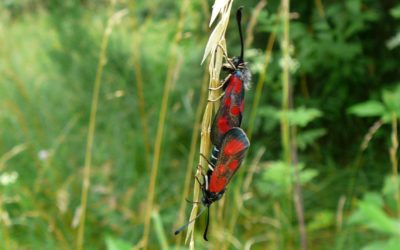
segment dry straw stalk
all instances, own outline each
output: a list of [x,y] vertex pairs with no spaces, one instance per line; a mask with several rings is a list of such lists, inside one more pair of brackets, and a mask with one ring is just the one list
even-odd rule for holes
[[[216,25],[209,38],[202,61],[202,64],[208,56],[210,56],[209,67],[208,66],[210,76],[209,83],[209,88],[217,88],[220,84],[220,72],[223,61],[223,51],[227,51],[225,39],[225,35],[229,20],[233,0],[216,0],[214,3],[211,17],[209,25],[211,26],[219,15],[219,20]],[[207,155],[209,154],[210,146],[210,134],[213,111],[217,108],[217,103],[211,101],[206,104],[201,127],[201,140],[200,145],[199,164],[203,168],[207,166],[207,162],[200,155],[200,154]],[[188,228],[186,238],[186,243],[190,238],[189,247],[190,249],[194,249],[194,229],[195,223],[191,223]],[[194,192],[194,196],[193,200],[197,201],[200,200],[200,185],[195,181]],[[219,97],[219,91],[209,90],[208,100],[213,100]],[[196,217],[199,205],[194,202],[189,221]],[[197,169],[196,176],[200,178],[200,173],[201,169]]]

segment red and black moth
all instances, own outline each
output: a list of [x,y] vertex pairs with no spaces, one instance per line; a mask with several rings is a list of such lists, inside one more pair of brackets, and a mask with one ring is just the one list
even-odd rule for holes
[[242,114],[244,110],[244,99],[245,89],[248,89],[250,85],[251,74],[244,61],[244,48],[242,31],[241,26],[241,6],[238,10],[236,15],[241,43],[241,53],[239,57],[235,57],[231,59],[227,58],[227,62],[223,66],[223,70],[229,72],[228,76],[221,86],[224,92],[219,108],[214,118],[211,128],[211,143],[218,149],[221,147],[222,139],[226,132],[235,127],[240,127],[242,120]]
[[243,38],[241,26],[242,7],[238,9],[236,17],[239,29],[241,44],[241,55],[232,59],[227,58],[227,62],[222,68],[230,73],[222,85],[224,93],[220,106],[213,121],[211,131],[211,140],[214,146],[211,156],[211,160],[208,163],[208,170],[206,175],[202,174],[203,178],[203,184],[198,179],[202,192],[202,198],[201,203],[205,206],[196,217],[174,232],[179,233],[191,223],[197,219],[207,208],[207,220],[203,238],[207,241],[207,235],[209,223],[209,208],[212,203],[221,199],[226,190],[227,185],[240,166],[250,145],[250,143],[244,131],[240,128],[244,106],[244,91],[249,85],[251,75],[243,59],[244,50],[243,45]]
[[175,235],[179,233],[202,214],[206,208],[208,209],[206,227],[203,236],[204,240],[208,241],[207,236],[209,221],[209,208],[212,203],[221,199],[226,190],[228,184],[233,176],[239,168],[245,156],[245,154],[250,145],[250,143],[244,131],[240,128],[236,127],[229,130],[224,136],[219,154],[215,164],[209,161],[209,169],[206,175],[203,175],[203,183],[199,182],[202,192],[202,198],[201,202],[204,206],[204,209],[198,214],[196,218],[190,221],[179,229],[175,231]]

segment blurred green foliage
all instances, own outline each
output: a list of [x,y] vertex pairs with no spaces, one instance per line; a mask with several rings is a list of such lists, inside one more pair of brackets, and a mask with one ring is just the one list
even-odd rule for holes
[[[144,148],[145,141],[139,109],[140,102],[137,88],[138,66],[143,79],[145,107],[148,123],[150,151],[154,143],[163,89],[168,68],[172,42],[178,21],[180,1],[76,0],[2,0],[0,4],[0,190],[0,249],[75,249],[76,221],[82,183],[82,171],[91,101],[101,41],[109,17],[118,10],[127,9],[130,13],[112,30],[102,82],[96,126],[90,194],[88,203],[84,249],[128,249],[139,244],[142,234],[150,170],[146,164],[152,160],[152,154],[146,155]],[[239,200],[243,206],[226,247],[232,249],[252,245],[252,249],[297,249],[299,245],[298,229],[290,192],[293,187],[293,173],[282,160],[280,117],[287,116],[292,126],[297,126],[296,136],[309,249],[397,249],[399,233],[398,208],[392,194],[396,188],[387,176],[393,167],[388,153],[392,145],[393,116],[400,118],[400,5],[395,1],[317,1],[291,1],[292,18],[290,22],[292,111],[282,112],[281,51],[282,23],[279,14],[280,1],[269,1],[256,20],[253,42],[246,52],[255,84],[263,67],[265,49],[270,32],[276,32],[277,36],[254,128],[248,160],[240,170],[252,179],[247,193],[235,193],[235,179],[226,195],[224,215],[218,214],[211,225],[212,243],[204,244],[200,235],[204,222],[199,220],[198,248],[219,249],[218,240]],[[177,244],[172,234],[178,213],[191,137],[206,66],[199,64],[210,32],[208,24],[212,1],[190,1],[190,6],[184,13],[184,33],[178,48],[178,64],[171,91],[161,157],[160,172],[156,187],[156,206],[153,212],[150,249],[172,248]],[[230,56],[239,53],[239,40],[235,26],[232,21],[226,37]],[[235,1],[234,8],[245,4],[245,23],[249,20],[258,1]],[[385,124],[374,132],[365,149],[359,149],[371,126],[380,118]],[[243,128],[249,128],[248,117],[256,86],[246,93],[246,109]],[[262,148],[267,149],[258,162],[251,162]],[[253,175],[248,171],[254,164],[255,168]],[[340,205],[343,196],[346,203]]]
[[379,240],[370,242],[361,248],[370,250],[377,249],[395,249],[398,247],[400,234],[400,222],[398,218],[396,195],[400,187],[398,177],[397,180],[393,176],[389,176],[385,179],[385,183],[380,193],[370,192],[365,194],[362,200],[358,203],[356,211],[350,216],[348,223],[351,225],[360,225],[377,233]]

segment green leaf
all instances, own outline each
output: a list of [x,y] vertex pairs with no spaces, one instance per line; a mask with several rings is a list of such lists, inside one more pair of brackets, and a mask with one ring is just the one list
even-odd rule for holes
[[264,107],[260,107],[260,109],[258,111],[258,116],[260,117],[264,117],[266,118],[264,123],[263,126],[266,131],[269,131],[276,127],[278,124],[279,126],[279,110],[271,106],[266,106]]
[[398,5],[391,9],[390,8],[390,13],[394,18],[399,19],[400,19],[400,4],[398,4]]
[[348,113],[353,114],[360,117],[369,117],[382,116],[385,112],[385,106],[381,103],[380,102],[371,100],[366,102],[361,103],[354,105],[348,109]]
[[392,113],[395,112],[400,118],[400,84],[393,90],[387,90],[383,91],[382,96],[383,101],[388,108],[390,112],[388,113]]
[[320,211],[315,214],[311,222],[307,224],[307,227],[308,231],[316,231],[320,229],[326,228],[331,226],[334,225],[335,221],[335,214],[330,211]]
[[125,240],[115,238],[111,236],[107,236],[106,238],[106,242],[107,250],[129,250],[133,247],[132,246],[129,242],[123,241]]
[[400,32],[398,32],[388,40],[386,42],[386,47],[390,50],[392,50],[399,46],[400,46]]
[[[394,179],[392,175],[385,177],[384,185],[382,191],[383,194],[389,196],[393,196],[398,189],[399,189],[400,185],[400,176],[396,177],[397,179],[397,183],[396,183],[396,179]],[[397,184],[397,188],[396,185],[394,184]]]
[[[399,190],[400,186],[400,177],[397,177],[397,182],[396,184],[396,179],[393,178],[393,175],[392,175],[385,177],[384,185],[382,191],[383,194],[388,207],[394,211],[396,211],[397,207],[396,194],[397,190]],[[396,189],[396,185],[397,183],[397,187]]]
[[[294,172],[294,166],[289,166],[285,163],[281,161],[277,161],[279,162],[274,162],[268,166],[266,170],[263,174],[263,179],[264,181],[262,187],[260,187],[264,192],[269,194],[273,196],[278,196],[283,193],[287,192],[288,188],[292,186],[294,180],[293,176]],[[303,164],[299,164],[298,166],[300,182],[303,185],[309,182],[317,176],[318,172],[314,169],[305,169]]]
[[366,193],[364,196],[363,201],[367,202],[368,203],[373,204],[378,207],[382,207],[383,205],[383,200],[381,194],[372,192],[370,193]]
[[374,193],[368,193],[363,200],[359,202],[357,211],[350,217],[349,222],[352,224],[356,224],[365,226],[371,230],[391,235],[395,235],[400,236],[400,224],[396,220],[389,217],[384,211],[381,207],[383,203],[382,197],[378,194]]
[[322,128],[317,128],[319,129],[313,129],[305,131],[299,132],[297,136],[297,145],[299,149],[304,150],[308,145],[312,144],[316,140],[326,134],[326,130]]
[[300,183],[303,185],[309,182],[317,176],[318,174],[317,170],[313,169],[304,169],[299,167],[300,174],[299,172]]
[[384,241],[375,241],[363,247],[362,250],[398,250],[400,245],[400,239],[396,238],[391,238],[391,239]]
[[267,180],[267,183],[274,184],[281,187],[283,189],[289,187],[291,179],[291,173],[290,169],[286,163],[279,161],[277,162],[273,162],[264,173],[263,177],[266,182]]
[[159,213],[156,209],[155,211],[152,212],[151,216],[153,221],[156,234],[157,237],[161,246],[161,250],[162,249],[168,250],[169,248],[167,238],[166,232],[165,234],[163,223]]
[[351,13],[355,14],[360,12],[361,8],[361,1],[359,0],[353,0],[351,1],[347,1],[346,0],[345,5],[351,12]]
[[299,107],[299,108],[293,110],[285,111],[281,111],[279,112],[279,116],[281,119],[286,117],[291,125],[296,125],[302,127],[304,127],[309,123],[315,119],[322,116],[322,112],[320,110],[312,108],[306,109],[308,108],[303,107]]

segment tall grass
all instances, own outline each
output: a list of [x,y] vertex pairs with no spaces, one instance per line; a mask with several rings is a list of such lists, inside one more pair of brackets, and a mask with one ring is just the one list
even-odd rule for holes
[[[210,136],[212,117],[214,111],[217,107],[217,104],[212,100],[218,100],[220,92],[218,88],[220,84],[220,77],[219,77],[222,65],[223,52],[226,51],[225,34],[229,21],[233,1],[229,0],[223,0],[225,1],[215,2],[213,6],[213,11],[211,15],[210,26],[218,17],[220,18],[210,36],[206,46],[202,61],[203,63],[207,57],[210,56],[208,68],[209,76],[209,84],[208,82],[209,89],[208,102],[204,110],[201,126],[200,151],[199,156],[199,165],[201,167],[196,170],[196,178],[201,178],[201,174],[208,166],[207,161],[200,155],[209,155],[211,143],[210,142]],[[189,249],[194,249],[195,245],[194,232],[195,221],[188,226],[186,237],[186,241],[189,241]],[[194,186],[193,197],[194,201],[200,201],[200,183],[195,182]],[[197,215],[198,207],[198,203],[194,203],[189,219],[191,222]]]
[[121,18],[127,14],[126,10],[115,12],[108,20],[106,28],[104,32],[99,53],[99,60],[97,68],[92,98],[87,140],[86,147],[82,186],[81,200],[81,204],[79,208],[79,225],[77,233],[77,249],[79,250],[83,249],[84,245],[85,222],[87,206],[88,194],[90,186],[90,180],[92,160],[93,148],[94,136],[96,121],[98,102],[102,76],[104,68],[106,64],[106,51],[111,33],[114,25],[121,20]]
[[[9,214],[3,209],[4,204],[3,199],[3,197],[0,197],[0,213],[1,219],[2,233],[2,237],[1,237],[4,243],[3,247],[7,250],[11,249],[11,243],[9,230],[10,224]],[[27,146],[27,145],[23,144],[22,145],[18,145],[14,147],[10,150],[1,156],[0,161],[0,171],[4,170],[6,162],[10,160],[25,150],[26,150]]]
[[[190,184],[193,178],[192,176],[195,158],[196,150],[196,146],[198,145],[198,141],[201,122],[202,114],[206,101],[207,88],[208,78],[208,74],[206,70],[204,73],[201,90],[200,97],[200,102],[196,110],[195,121],[193,125],[193,129],[191,138],[190,151],[189,149],[188,159],[183,190],[181,198],[181,204],[179,209],[178,218],[176,226],[183,224],[184,219],[185,215],[185,211],[187,206],[187,198],[189,194]],[[177,242],[176,247],[179,248],[181,244],[181,240],[182,236],[180,233],[177,237]]]
[[[300,237],[300,245],[303,250],[307,249],[307,243],[302,194],[299,173],[296,136],[297,136],[295,125],[291,125],[288,118],[289,109],[293,109],[294,104],[293,93],[294,88],[290,82],[290,44],[290,0],[282,0],[283,35],[282,42],[282,57],[283,61],[282,78],[282,110],[283,114],[281,118],[281,129],[283,152],[283,158],[286,163],[288,168],[294,167],[294,175],[292,180],[294,184],[294,188],[292,191],[289,184],[288,197],[293,197],[293,200],[298,221]],[[290,204],[288,212],[290,219],[291,209]]]
[[153,160],[151,169],[150,180],[148,188],[148,195],[146,207],[146,212],[144,221],[143,242],[143,248],[146,249],[148,248],[148,242],[150,230],[151,215],[153,211],[154,198],[155,194],[156,183],[158,172],[161,149],[163,139],[163,135],[165,126],[165,120],[167,111],[171,85],[173,84],[174,78],[177,73],[178,57],[177,51],[178,49],[178,44],[182,37],[183,27],[185,19],[186,9],[190,1],[186,0],[181,3],[181,8],[179,17],[178,21],[177,30],[173,41],[171,45],[171,52],[168,60],[169,64],[167,72],[161,104],[160,109],[160,115],[157,128],[156,137],[154,148]]
[[[271,59],[272,51],[275,42],[276,36],[276,32],[272,32],[269,36],[264,55],[265,55],[265,59],[264,61],[263,68],[260,73],[258,79],[256,86],[255,93],[250,113],[249,120],[249,130],[248,128],[249,139],[251,140],[253,133],[258,109],[263,92],[264,87],[269,64]],[[277,17],[281,16],[278,12]],[[278,21],[278,18],[275,20]]]
[[[145,150],[145,164],[148,172],[150,172],[150,165],[149,163],[151,150],[150,146],[149,127],[148,118],[146,113],[146,109],[144,93],[144,84],[142,72],[140,47],[141,43],[141,37],[140,32],[136,31],[133,36],[133,40],[132,44],[133,50],[132,56],[135,76],[135,81],[136,89],[139,100],[139,108],[140,120],[142,125],[144,146]],[[139,29],[137,22],[136,17],[133,17],[133,29]]]
[[[267,73],[269,64],[276,35],[273,31],[269,37],[265,51],[265,60],[257,82],[255,85],[256,87],[252,105],[250,109],[250,113],[247,132],[249,140],[252,141],[253,131],[256,121],[258,108],[259,108],[261,98],[263,95],[263,90],[265,82],[265,78]],[[244,176],[245,171],[239,172],[237,177],[236,186],[233,192],[235,201],[231,204],[235,204],[235,208],[229,212],[231,213],[228,224],[228,234],[234,235],[235,229],[239,216],[243,209],[243,202],[242,193],[248,191],[249,180],[253,178],[252,177],[255,171],[249,170],[245,181]],[[250,46],[253,39],[254,26],[258,23],[256,21],[262,9],[267,4],[263,1],[260,1],[250,18],[249,24],[246,30],[245,49]],[[256,167],[260,160],[259,157],[256,157],[257,160],[251,164],[252,170]],[[231,243],[227,242],[223,245],[223,249],[228,249]],[[242,165],[246,166],[246,160]]]
[[392,117],[392,122],[391,147],[389,150],[391,163],[392,165],[392,171],[393,179],[395,190],[394,194],[397,205],[397,217],[400,217],[400,195],[398,179],[398,160],[397,155],[399,142],[398,144],[398,135],[397,116],[395,112],[393,112]]
[[[398,187],[398,113],[386,117],[374,116],[378,122],[367,117],[355,118],[345,113],[348,107],[369,97],[374,113],[387,106],[377,104],[382,87],[390,89],[398,83],[396,71],[398,48],[377,47],[395,34],[397,3],[388,3],[384,9],[380,2],[364,2],[349,0],[345,3],[314,0],[311,4],[286,0],[275,2],[260,0],[238,1],[227,0],[233,8],[244,4],[244,17],[247,21],[245,57],[253,71],[254,86],[246,95],[244,129],[252,142],[248,158],[230,184],[224,198],[211,206],[210,242],[204,242],[201,237],[204,227],[203,218],[190,226],[186,238],[188,246],[183,246],[184,235],[174,236],[172,231],[198,213],[198,203],[189,208],[185,198],[200,201],[201,192],[193,177],[197,165],[208,166],[198,153],[208,155],[210,150],[209,129],[218,102],[213,102],[221,93],[206,88],[219,86],[219,72],[223,57],[219,49],[212,51],[214,58],[202,66],[198,65],[204,48],[204,41],[209,35],[208,20],[212,17],[207,0],[187,1],[158,0],[129,2],[57,1],[37,1],[33,4],[22,1],[0,1],[0,107],[0,249],[11,249],[194,249],[360,249],[373,239],[386,240],[386,235],[369,229],[369,224],[355,225],[348,220],[357,210],[364,194],[377,193],[383,198],[377,218],[388,217],[394,222],[400,215],[399,189],[390,190],[390,198],[380,189],[390,164],[390,187]],[[301,107],[321,109],[321,118],[304,127],[292,125],[292,118],[280,114],[301,112]],[[233,15],[229,15],[226,37],[219,41],[224,48],[227,44],[229,57],[238,52],[237,31]],[[117,8],[129,8],[129,16],[120,25],[110,24],[117,14],[111,13]],[[300,68],[293,72],[287,64],[278,64],[282,57],[298,60]],[[10,172],[18,172],[18,177],[13,184],[2,185]],[[318,127],[326,130],[324,137],[306,138]],[[274,173],[277,162],[291,171]],[[307,181],[309,170],[318,171],[319,175]]]

